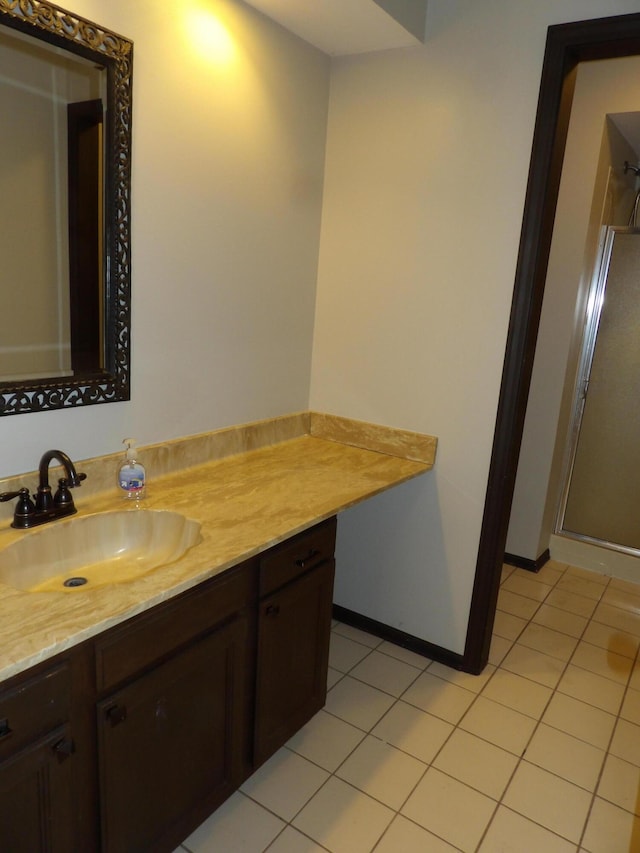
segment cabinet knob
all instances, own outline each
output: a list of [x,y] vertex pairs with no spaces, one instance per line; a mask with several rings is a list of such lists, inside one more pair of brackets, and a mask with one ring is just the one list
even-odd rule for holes
[[52,748],[59,761],[63,761],[75,753],[75,742],[70,738],[63,738],[55,743]]
[[268,605],[265,611],[265,616],[274,617],[278,615],[280,611],[280,605],[270,604],[272,605]]
[[127,710],[125,705],[112,705],[105,712],[105,716],[112,726],[116,726],[125,720],[127,716]]
[[304,568],[316,557],[321,553],[318,549],[311,549],[305,557],[302,557],[295,560],[295,564],[300,568]]
[[8,718],[0,719],[0,739],[8,736],[12,733],[12,729],[10,728]]

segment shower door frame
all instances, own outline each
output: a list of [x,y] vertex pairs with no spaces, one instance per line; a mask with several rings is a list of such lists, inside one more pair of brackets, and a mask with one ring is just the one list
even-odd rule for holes
[[624,226],[602,226],[598,245],[598,260],[595,266],[588,294],[580,357],[574,386],[571,422],[565,452],[562,477],[562,489],[554,529],[555,535],[585,543],[594,545],[636,557],[640,557],[640,550],[632,547],[565,529],[564,522],[584,412],[589,389],[590,379],[604,301],[611,260],[616,234],[640,234],[640,228]]

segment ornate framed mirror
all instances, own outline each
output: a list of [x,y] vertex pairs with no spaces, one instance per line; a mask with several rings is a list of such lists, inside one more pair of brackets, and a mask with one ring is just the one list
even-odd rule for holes
[[0,416],[127,400],[130,395],[130,220],[131,122],[133,42],[54,5],[36,0],[0,0],[0,109],[4,115],[0,143],[5,154],[0,169],[0,201],[4,226],[0,249]]

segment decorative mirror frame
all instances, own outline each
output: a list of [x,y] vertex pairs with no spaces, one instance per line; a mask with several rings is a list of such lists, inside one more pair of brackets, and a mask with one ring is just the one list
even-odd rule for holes
[[126,400],[130,399],[130,223],[131,127],[133,42],[50,3],[37,0],[0,0],[0,26],[7,26],[90,60],[107,69],[107,87],[104,222],[105,339],[104,370],[94,374],[14,382],[0,382],[0,416],[35,412]]

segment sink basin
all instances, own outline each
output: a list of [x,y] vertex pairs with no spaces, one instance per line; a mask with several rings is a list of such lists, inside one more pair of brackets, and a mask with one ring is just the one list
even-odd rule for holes
[[174,562],[200,541],[200,524],[175,511],[136,509],[115,511],[85,516],[77,516],[25,533],[23,537],[0,551],[0,582],[20,590],[34,592],[70,592],[133,580],[157,568]]

